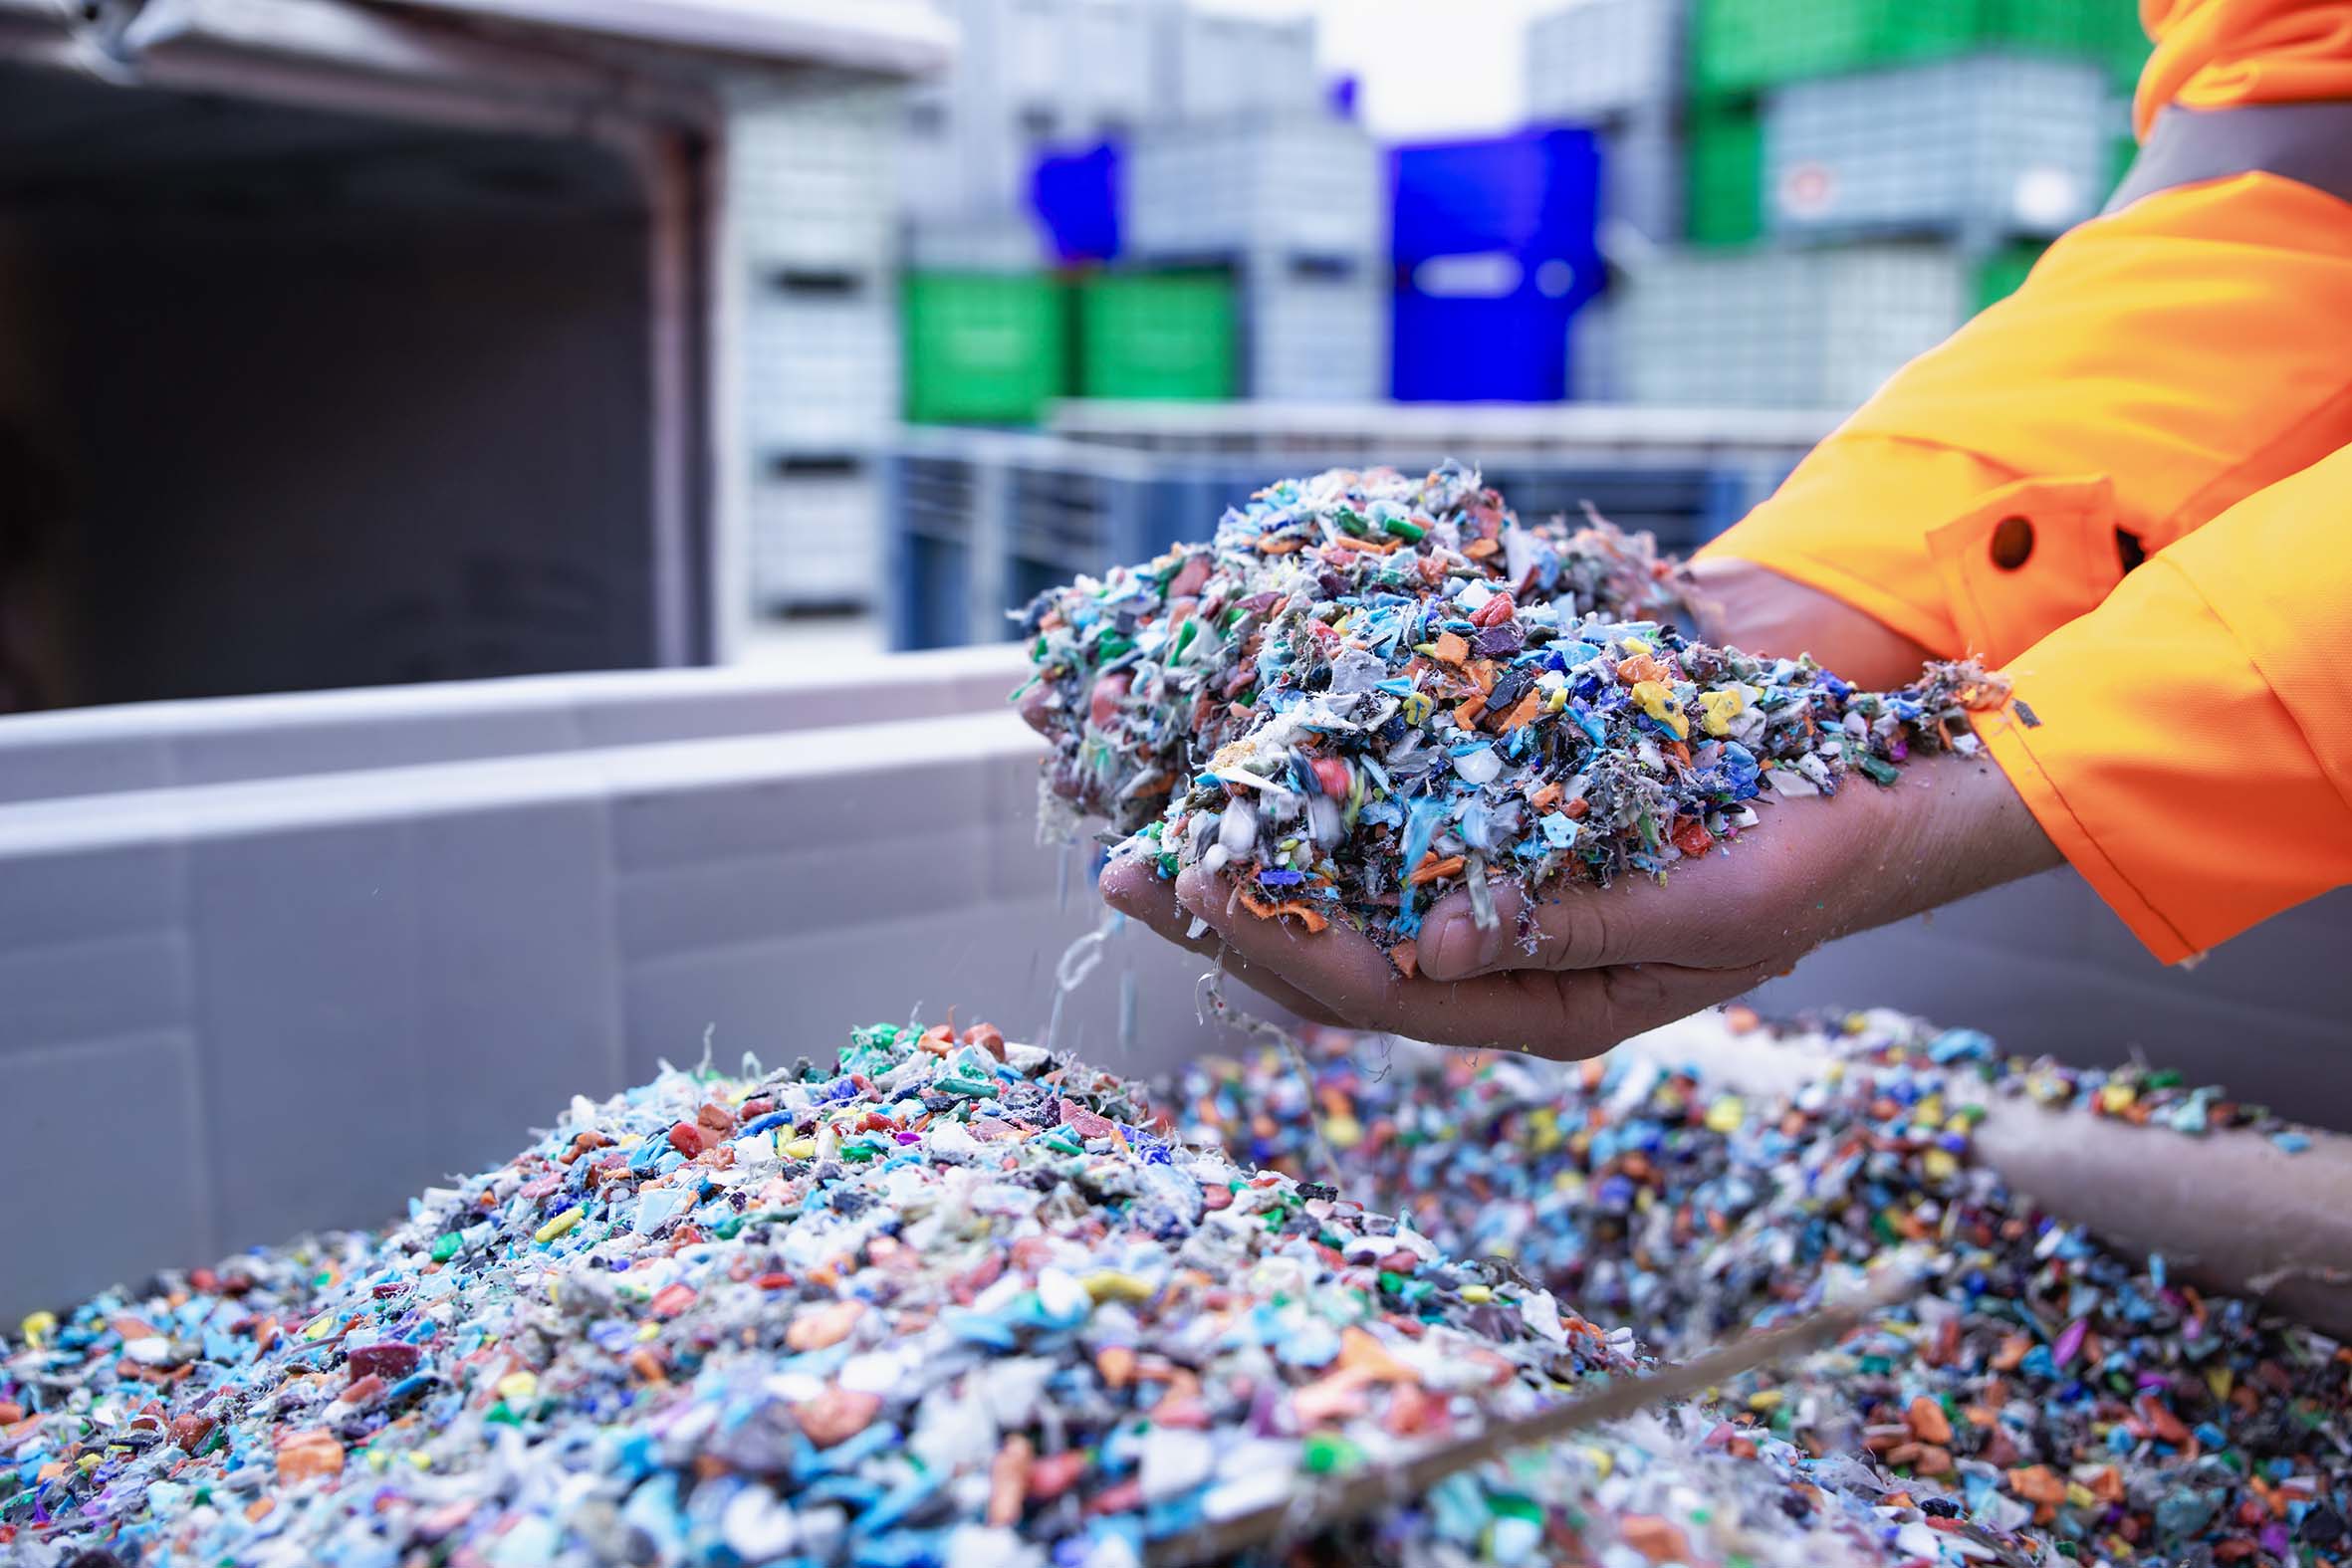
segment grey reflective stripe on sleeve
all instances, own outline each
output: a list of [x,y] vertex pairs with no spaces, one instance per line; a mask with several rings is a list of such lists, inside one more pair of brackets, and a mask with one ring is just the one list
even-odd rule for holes
[[2161,111],[2123,182],[2102,209],[2110,213],[2153,191],[2253,171],[2269,172],[2352,202],[2352,101],[2324,101],[2252,105],[2201,112],[2170,106]]

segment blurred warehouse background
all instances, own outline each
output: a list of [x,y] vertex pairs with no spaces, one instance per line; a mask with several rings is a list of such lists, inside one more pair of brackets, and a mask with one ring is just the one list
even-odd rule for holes
[[125,0],[86,9],[0,0],[0,711],[593,669],[798,661],[818,652],[991,642],[1038,587],[1207,531],[1226,504],[1278,475],[1328,463],[1476,461],[1529,513],[1593,506],[1682,550],[1735,521],[1889,372],[2016,285],[2048,239],[2096,209],[2128,153],[2125,95],[2145,48],[2130,0]]
[[1432,9],[1221,0],[936,0],[962,33],[955,65],[914,87],[759,109],[741,122],[732,191],[743,255],[746,582],[755,649],[800,646],[783,617],[861,610],[892,647],[931,647],[1005,635],[1003,611],[1049,582],[1206,531],[1227,499],[1275,474],[1325,461],[1480,460],[1526,511],[1594,505],[1683,549],[1737,520],[1817,436],[1901,364],[2016,286],[2050,238],[2095,211],[2129,159],[2128,94],[2147,47],[2130,0],[1492,0],[1448,23]]

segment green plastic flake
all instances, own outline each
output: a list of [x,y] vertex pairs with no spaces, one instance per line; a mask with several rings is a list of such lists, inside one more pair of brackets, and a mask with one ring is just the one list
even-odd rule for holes
[[437,1263],[445,1263],[455,1256],[464,1243],[462,1237],[457,1232],[443,1232],[433,1242],[430,1253],[431,1259]]
[[1330,1434],[1316,1433],[1306,1439],[1302,1447],[1301,1465],[1310,1474],[1330,1474],[1356,1466],[1363,1459],[1363,1450],[1353,1442]]

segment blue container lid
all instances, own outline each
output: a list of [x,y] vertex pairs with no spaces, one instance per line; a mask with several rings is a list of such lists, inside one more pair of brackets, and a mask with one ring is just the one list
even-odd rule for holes
[[1592,251],[1598,218],[1601,153],[1598,136],[1588,128],[1563,126],[1529,130],[1502,137],[1401,146],[1392,151],[1394,258],[1408,262],[1430,257],[1500,251],[1529,256],[1578,256]]

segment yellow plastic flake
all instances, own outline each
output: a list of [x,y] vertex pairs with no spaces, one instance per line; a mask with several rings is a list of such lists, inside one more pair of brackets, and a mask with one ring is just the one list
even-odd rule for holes
[[792,1139],[782,1145],[782,1152],[786,1158],[797,1160],[809,1160],[816,1157],[819,1145],[816,1137],[804,1135]]
[[1929,1179],[1939,1182],[1950,1180],[1959,1173],[1959,1164],[1955,1156],[1943,1148],[1930,1148],[1924,1154],[1922,1163],[1924,1172]]
[[1679,701],[1664,683],[1652,680],[1636,682],[1631,689],[1631,695],[1646,714],[1667,728],[1680,740],[1688,737],[1688,723]]
[[1650,644],[1642,638],[1630,636],[1620,639],[1620,645],[1630,656],[1647,656],[1653,652]]
[[2132,1087],[2127,1084],[2111,1083],[2100,1089],[2099,1099],[2101,1109],[2109,1114],[2119,1114],[2127,1110],[2135,1103],[2136,1095]]
[[305,1325],[301,1332],[300,1337],[307,1341],[319,1341],[331,1334],[338,1325],[338,1317],[332,1310],[318,1316]]
[[2217,1401],[2225,1401],[2230,1398],[2234,1384],[2234,1372],[2230,1369],[2225,1367],[2209,1369],[2206,1374],[2206,1380]]
[[59,1320],[52,1311],[40,1310],[27,1315],[20,1324],[20,1333],[27,1345],[36,1348],[43,1346],[59,1327]]
[[1740,688],[1734,687],[1701,693],[1699,698],[1703,711],[1703,726],[1707,734],[1718,739],[1728,737],[1731,732],[1732,721],[1746,710],[1745,694]]
[[651,1340],[659,1336],[660,1325],[652,1320],[641,1323],[636,1337],[642,1342]]
[[534,1232],[535,1242],[547,1243],[572,1231],[582,1219],[584,1210],[576,1204],[554,1217]]
[[430,1468],[430,1458],[424,1452],[411,1450],[405,1456],[409,1462],[419,1470],[426,1470]]
[[1587,1447],[1582,1450],[1582,1454],[1594,1467],[1596,1479],[1605,1480],[1609,1478],[1613,1471],[1614,1460],[1611,1452],[1598,1447]]
[[1335,1149],[1349,1149],[1360,1143],[1364,1136],[1364,1127],[1355,1117],[1342,1115],[1330,1119],[1323,1125],[1322,1134],[1325,1142]]
[[2098,1500],[2095,1494],[2087,1487],[2078,1482],[2069,1482],[2066,1488],[2065,1496],[2068,1504],[2079,1509],[2088,1509],[2094,1506]]
[[1757,1391],[1749,1396],[1747,1402],[1748,1408],[1755,1411],[1767,1411],[1774,1408],[1783,1402],[1785,1396],[1783,1390],[1773,1389]]
[[1106,1300],[1139,1301],[1149,1300],[1157,1291],[1151,1283],[1135,1275],[1115,1270],[1100,1270],[1088,1274],[1082,1282],[1091,1299],[1097,1302]]
[[1402,716],[1409,725],[1418,725],[1427,721],[1433,710],[1433,701],[1427,694],[1417,691],[1404,693],[1400,699]]
[[1711,1131],[1727,1135],[1739,1131],[1745,1120],[1745,1103],[1736,1095],[1724,1095],[1713,1102],[1705,1113],[1705,1124]]
[[538,1386],[536,1374],[526,1370],[518,1370],[500,1379],[494,1386],[498,1396],[512,1405],[528,1402],[535,1396]]
[[1458,1292],[1462,1300],[1474,1305],[1487,1303],[1493,1299],[1493,1288],[1484,1284],[1471,1284],[1462,1286]]

